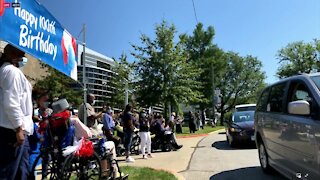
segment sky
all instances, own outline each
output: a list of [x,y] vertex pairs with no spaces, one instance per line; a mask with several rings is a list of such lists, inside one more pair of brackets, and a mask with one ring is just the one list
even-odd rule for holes
[[[212,41],[225,51],[232,51],[237,52],[242,56],[250,55],[255,56],[264,64],[262,70],[267,74],[266,83],[272,83],[277,81],[276,71],[279,66],[276,55],[279,50],[290,43],[298,41],[310,42],[315,38],[320,39],[320,0],[194,0],[195,7],[198,21],[203,23],[205,27],[212,26],[215,28],[215,39]],[[162,19],[175,24],[178,33],[183,33],[192,34],[197,22],[193,9],[192,0],[53,0],[39,0],[58,20],[73,36],[78,37],[84,23],[87,27],[86,36],[86,45],[90,48],[109,57],[119,58],[122,53],[130,54],[133,50],[130,44],[140,44],[139,38],[142,33],[154,38],[155,25],[161,23]],[[131,61],[134,61],[133,57],[129,56]],[[82,36],[78,38],[81,40]]]

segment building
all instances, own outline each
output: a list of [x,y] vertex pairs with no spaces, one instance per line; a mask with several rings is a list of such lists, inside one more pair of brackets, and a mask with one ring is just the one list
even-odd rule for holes
[[[97,111],[101,111],[103,103],[108,101],[111,97],[113,89],[111,85],[111,79],[115,74],[111,69],[114,64],[114,60],[93,50],[86,48],[85,51],[85,62],[86,70],[87,88],[87,92],[95,95],[96,99],[95,107]],[[83,46],[78,44],[78,81],[83,83],[83,57],[82,59],[83,53]],[[82,88],[81,86],[77,88]]]

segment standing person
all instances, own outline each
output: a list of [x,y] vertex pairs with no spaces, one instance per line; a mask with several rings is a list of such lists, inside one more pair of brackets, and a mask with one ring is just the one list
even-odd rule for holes
[[194,114],[193,115],[192,111],[189,111],[189,129],[190,133],[195,133],[196,129],[196,126]]
[[[102,116],[102,112],[96,113],[94,108],[93,106],[95,103],[95,96],[91,93],[87,95],[87,102],[85,105],[85,107],[87,111],[87,122],[86,126],[88,126],[94,136],[98,136],[100,134],[97,126],[98,124],[97,119],[101,118]],[[84,103],[81,105],[80,105],[78,114],[79,118],[83,123],[84,121],[84,107],[83,109]]]
[[4,53],[0,59],[0,134],[0,179],[6,179],[10,180],[15,179],[27,179],[29,175],[29,142],[27,136],[33,134],[34,129],[32,117],[33,112],[32,93],[32,86],[19,68],[20,68],[27,63],[24,52],[23,52],[9,44],[4,49]]
[[130,149],[133,135],[134,129],[134,119],[131,113],[132,109],[132,107],[128,104],[126,107],[122,117],[123,123],[124,140],[125,152],[126,158],[126,162],[132,162],[136,161],[130,156]]
[[113,133],[115,127],[115,123],[112,117],[113,113],[112,109],[109,107],[104,106],[103,109],[104,114],[103,117],[103,130],[106,137],[108,141],[113,141],[114,143],[117,148],[120,143],[120,138],[114,136]]
[[[139,116],[139,131],[140,129],[139,135],[141,139],[141,150],[143,158],[143,159],[152,158],[153,156],[151,154],[151,142],[150,127],[150,123],[147,117],[146,118],[146,114],[142,111]],[[148,156],[145,155],[145,151],[146,147],[147,149]]]
[[181,124],[183,120],[182,120],[180,116],[179,116],[175,119],[176,129],[176,133],[179,133],[177,134],[182,133],[182,125]]
[[201,119],[202,119],[202,123],[203,127],[202,125],[203,129],[204,127],[206,123],[205,124],[206,117],[205,108],[202,112]]
[[43,121],[47,120],[50,115],[52,114],[53,110],[49,108],[48,109],[49,103],[49,97],[47,93],[48,92],[41,91],[42,92],[34,92],[36,99],[36,107],[38,107],[34,109],[33,117],[34,125],[34,133],[28,137],[30,148],[30,166],[32,166],[37,156],[39,155],[40,151],[40,145],[39,143],[41,136],[38,130],[39,130],[39,124],[43,123]]

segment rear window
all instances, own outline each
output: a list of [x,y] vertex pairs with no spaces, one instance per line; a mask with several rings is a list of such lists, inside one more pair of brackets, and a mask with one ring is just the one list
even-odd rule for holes
[[280,83],[282,84],[278,84],[272,87],[271,90],[270,96],[267,107],[267,111],[274,112],[283,112],[284,108],[283,105],[284,97],[285,93],[286,83]]
[[254,111],[245,111],[241,112],[235,112],[233,115],[233,122],[237,122],[236,123],[240,122],[253,121],[254,119]]
[[235,109],[237,112],[244,111],[255,111],[256,110],[256,106],[249,106],[245,107],[238,107]]
[[259,111],[263,112],[267,111],[267,106],[269,95],[269,88],[267,89],[265,89],[261,95],[257,105],[257,111]]

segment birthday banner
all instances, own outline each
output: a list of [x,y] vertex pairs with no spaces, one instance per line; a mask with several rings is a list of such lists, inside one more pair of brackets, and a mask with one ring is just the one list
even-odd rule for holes
[[4,40],[36,58],[65,74],[73,79],[77,80],[77,48],[76,41],[61,25],[49,11],[35,0],[0,0],[0,39]]

